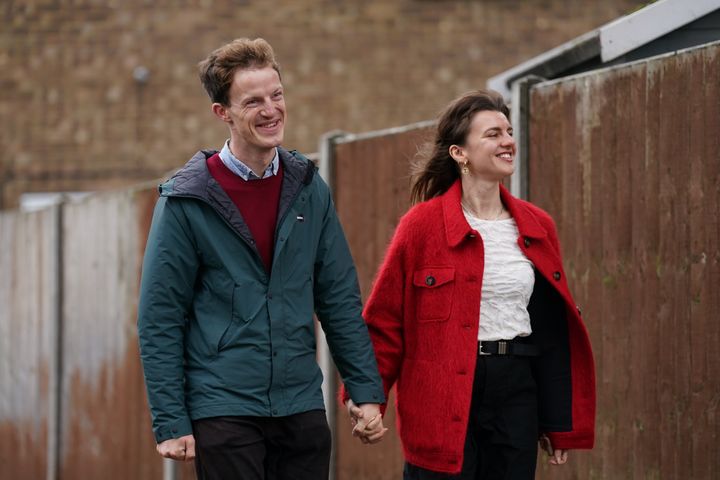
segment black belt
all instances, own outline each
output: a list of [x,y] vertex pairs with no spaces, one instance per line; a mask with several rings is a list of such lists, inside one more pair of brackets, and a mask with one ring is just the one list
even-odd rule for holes
[[515,340],[501,340],[497,341],[484,341],[478,342],[478,355],[506,355],[529,356],[537,356],[540,354],[540,350],[538,346],[519,342]]

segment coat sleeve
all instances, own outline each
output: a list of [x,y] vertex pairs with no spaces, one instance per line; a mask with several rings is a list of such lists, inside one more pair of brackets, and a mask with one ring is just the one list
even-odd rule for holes
[[404,353],[403,329],[404,319],[405,280],[406,276],[403,259],[402,222],[391,241],[382,264],[379,270],[363,314],[367,323],[383,383],[386,397],[395,383],[398,377]]
[[324,332],[334,361],[351,398],[357,403],[385,403],[382,386],[367,329],[362,318],[362,307],[356,271],[344,233],[340,224],[327,186],[321,181],[320,193],[325,203],[325,208],[314,266],[314,296],[315,310]]
[[171,438],[176,438],[193,433],[186,409],[184,395],[184,333],[186,320],[193,296],[193,288],[199,264],[189,225],[179,208],[165,197],[161,197],[156,204],[148,239],[143,263],[138,312],[138,335],[149,405],[152,417],[153,432],[158,443]]

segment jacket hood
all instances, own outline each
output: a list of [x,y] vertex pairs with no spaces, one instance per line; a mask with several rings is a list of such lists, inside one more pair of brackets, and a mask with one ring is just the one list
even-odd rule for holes
[[[212,156],[218,153],[218,150],[200,150],[191,157],[189,161],[168,180],[158,186],[160,196],[192,196],[208,200],[216,196],[217,190],[221,188],[210,173],[207,167],[207,160]],[[279,157],[284,169],[284,176],[293,182],[300,182],[307,185],[312,181],[316,168],[307,158],[295,151],[288,151],[278,146]]]

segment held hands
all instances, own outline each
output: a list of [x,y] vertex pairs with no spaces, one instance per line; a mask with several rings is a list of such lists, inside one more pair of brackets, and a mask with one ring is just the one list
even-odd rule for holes
[[192,461],[195,457],[195,441],[193,435],[188,435],[175,439],[168,439],[157,445],[156,450],[162,457],[183,461]]
[[383,426],[382,417],[379,404],[373,403],[365,403],[357,406],[351,399],[346,404],[353,428],[352,432],[353,436],[358,437],[365,444],[374,444],[380,441],[388,429]]
[[539,440],[540,447],[548,454],[549,458],[549,463],[553,465],[562,465],[567,462],[568,454],[568,449],[553,449],[550,439],[546,435],[542,434]]

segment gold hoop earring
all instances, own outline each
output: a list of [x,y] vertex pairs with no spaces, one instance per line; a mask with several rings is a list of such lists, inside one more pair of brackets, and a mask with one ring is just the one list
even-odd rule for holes
[[467,175],[471,172],[470,171],[468,167],[468,163],[467,160],[461,163],[461,172],[463,175]]

